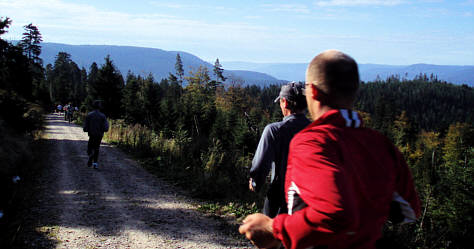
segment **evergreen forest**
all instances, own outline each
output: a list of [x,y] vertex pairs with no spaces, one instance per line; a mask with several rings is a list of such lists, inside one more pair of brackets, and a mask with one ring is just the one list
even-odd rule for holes
[[[231,213],[238,218],[261,209],[263,202],[263,194],[248,191],[248,174],[253,156],[263,128],[269,123],[282,120],[281,108],[273,102],[280,89],[279,85],[259,87],[224,78],[222,65],[216,60],[212,72],[205,67],[194,68],[187,73],[178,53],[174,70],[167,78],[159,79],[130,72],[124,74],[116,69],[112,58],[108,57],[85,68],[79,68],[68,53],[58,52],[54,64],[43,65],[40,57],[42,37],[37,27],[31,24],[25,26],[22,40],[15,44],[0,38],[0,204],[0,211],[5,212],[24,200],[19,193],[28,191],[28,185],[20,185],[11,180],[14,176],[22,176],[25,183],[42,169],[35,167],[38,133],[41,128],[44,114],[53,112],[58,104],[78,106],[80,111],[74,115],[79,125],[91,108],[93,100],[102,100],[104,112],[110,120],[111,128],[105,137],[107,141],[134,155],[147,170],[185,189],[194,197],[208,204],[200,206],[204,212]],[[363,116],[365,125],[381,132],[391,139],[404,155],[411,169],[422,204],[422,215],[416,224],[400,225],[386,224],[379,248],[469,248],[473,241],[474,197],[474,89],[466,85],[456,85],[439,80],[433,75],[420,75],[413,79],[406,79],[395,76],[373,82],[362,82],[355,107]],[[0,36],[7,32],[12,20],[8,18],[0,18]],[[8,220],[0,217],[0,232],[9,229]]]

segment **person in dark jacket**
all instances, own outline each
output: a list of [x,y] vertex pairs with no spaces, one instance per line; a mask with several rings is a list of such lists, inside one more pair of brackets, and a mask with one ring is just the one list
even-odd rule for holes
[[92,166],[96,169],[98,169],[98,160],[100,144],[104,133],[108,131],[109,125],[105,115],[100,111],[101,105],[100,101],[96,100],[93,104],[94,110],[87,115],[84,124],[83,131],[88,133],[89,139],[88,144],[87,153],[89,157],[87,165]]
[[263,132],[253,159],[250,171],[249,189],[253,191],[258,191],[265,183],[267,175],[271,170],[271,182],[264,202],[263,213],[270,217],[274,217],[278,214],[283,213],[287,213],[287,206],[285,201],[284,184],[287,162],[289,144],[293,136],[309,124],[311,123],[305,116],[306,102],[303,85],[299,83],[291,82],[282,86],[279,96],[274,100],[279,103],[284,117],[282,121],[269,124],[265,127]]

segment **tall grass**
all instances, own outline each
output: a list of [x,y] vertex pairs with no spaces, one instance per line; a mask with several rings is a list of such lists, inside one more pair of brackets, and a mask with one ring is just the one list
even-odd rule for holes
[[109,120],[110,127],[108,132],[104,134],[104,139],[109,142],[116,144],[121,147],[129,150],[142,156],[153,156],[164,157],[172,159],[181,158],[184,154],[184,149],[187,143],[189,143],[190,139],[184,131],[175,132],[172,139],[165,138],[164,134],[162,133],[157,134],[148,128],[139,124],[132,125],[128,125],[122,120]]
[[[217,213],[231,213],[239,217],[259,210],[255,202],[264,198],[247,190],[248,174],[248,167],[251,161],[251,155],[242,155],[238,152],[227,151],[223,150],[221,141],[214,139],[205,147],[200,147],[201,143],[192,140],[185,130],[179,128],[172,133],[171,137],[166,137],[163,132],[157,133],[146,127],[138,124],[130,125],[121,120],[109,120],[110,129],[104,136],[104,140],[116,145],[137,157],[145,168],[157,175],[166,179],[172,183],[181,186],[189,191],[191,195],[209,203],[201,206],[201,210],[215,212],[215,209],[221,209]],[[199,154],[199,159],[194,158],[197,150]]]
[[0,210],[4,216],[0,220],[0,248],[9,248],[14,241],[16,234],[21,227],[23,220],[20,211],[21,207],[26,206],[33,193],[34,183],[41,170],[41,157],[39,140],[43,119],[44,110],[38,105],[30,103],[10,92],[0,90],[0,201]]

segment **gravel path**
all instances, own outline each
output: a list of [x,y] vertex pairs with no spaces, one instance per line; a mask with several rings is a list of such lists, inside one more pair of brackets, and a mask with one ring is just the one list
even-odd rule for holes
[[31,222],[36,227],[35,236],[22,236],[26,247],[37,248],[250,248],[249,244],[236,235],[232,236],[223,232],[221,222],[204,216],[184,197],[177,195],[177,191],[165,183],[146,172],[137,163],[115,148],[106,144],[102,144],[99,159],[99,169],[95,170],[86,166],[87,158],[86,151],[88,137],[81,127],[65,122],[61,116],[48,115],[46,124],[45,137],[51,155],[46,172],[42,177],[37,203],[29,213]]

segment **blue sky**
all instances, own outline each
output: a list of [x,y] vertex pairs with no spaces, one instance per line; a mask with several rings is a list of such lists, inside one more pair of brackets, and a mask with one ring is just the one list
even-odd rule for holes
[[115,0],[0,0],[0,17],[11,17],[13,24],[3,39],[20,39],[24,24],[32,23],[39,28],[45,42],[75,44],[126,45],[158,48],[166,50],[189,52],[211,62],[218,58],[223,61],[272,62],[308,62],[318,53],[327,49],[339,49],[351,55],[360,63],[371,63],[397,65],[424,63],[443,65],[474,65],[474,0],[317,0],[303,1],[259,0],[183,1],[137,0],[133,1]]

